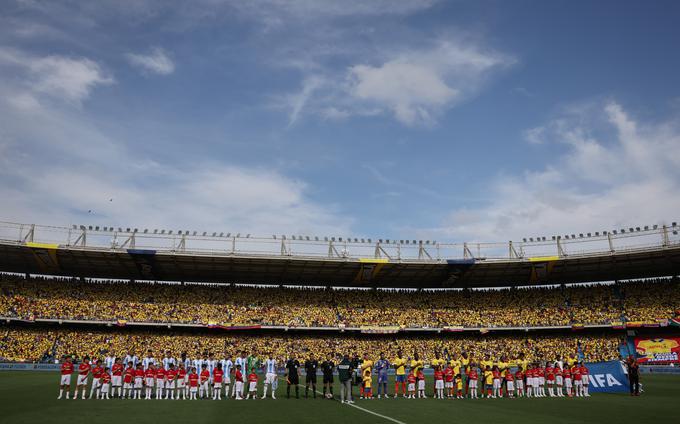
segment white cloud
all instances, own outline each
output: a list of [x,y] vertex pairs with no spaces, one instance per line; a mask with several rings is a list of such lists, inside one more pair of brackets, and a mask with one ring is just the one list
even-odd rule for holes
[[175,69],[175,64],[166,52],[161,48],[156,47],[151,50],[151,53],[146,55],[142,54],[129,53],[125,56],[131,64],[146,73],[152,73],[160,75],[168,75],[173,73]]
[[19,51],[2,48],[0,52],[0,67],[12,67],[26,73],[28,78],[22,79],[22,88],[19,92],[17,101],[25,106],[33,102],[28,100],[28,96],[37,96],[46,95],[52,98],[63,100],[70,103],[79,104],[88,97],[93,89],[98,86],[112,84],[115,80],[103,71],[99,64],[87,58],[75,58],[57,55],[52,55],[41,57],[29,55]]
[[520,175],[503,175],[490,185],[490,197],[486,206],[474,209],[464,208],[453,211],[442,227],[423,231],[422,234],[442,234],[457,240],[481,240],[486,241],[516,239],[528,236],[563,234],[577,232],[610,230],[619,226],[648,225],[679,218],[680,200],[677,189],[680,185],[680,156],[671,153],[680,145],[680,127],[677,120],[663,123],[640,123],[630,117],[619,103],[611,102],[604,105],[588,106],[573,110],[541,127],[543,144],[558,143],[567,148],[567,152],[548,162],[542,170],[524,172]]
[[494,51],[486,50],[463,40],[450,39],[436,41],[427,48],[390,54],[376,65],[358,63],[351,66],[343,73],[327,72],[323,77],[319,77],[320,69],[310,70],[312,76],[307,76],[300,92],[288,97],[297,100],[289,103],[291,114],[291,122],[298,120],[303,113],[318,115],[325,119],[342,119],[352,116],[370,116],[391,114],[401,123],[408,126],[433,125],[446,109],[454,106],[459,102],[476,94],[487,76],[494,71],[513,64],[515,60],[511,57]]

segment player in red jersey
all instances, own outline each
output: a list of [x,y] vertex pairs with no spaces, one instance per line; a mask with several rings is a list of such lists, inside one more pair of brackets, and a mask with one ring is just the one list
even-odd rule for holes
[[177,371],[172,363],[168,365],[168,369],[166,372],[166,379],[165,388],[166,390],[165,399],[169,399],[174,400],[175,398],[175,389],[176,385]]
[[195,400],[198,398],[196,397],[197,393],[199,384],[199,376],[196,372],[196,368],[192,367],[190,372],[188,376],[189,390],[190,400]]
[[582,382],[580,372],[580,366],[576,363],[575,362],[571,369],[572,379],[574,387],[575,396],[577,397],[581,397],[582,395]]
[[535,373],[537,372],[537,377],[538,381],[537,381],[539,397],[546,397],[545,386],[545,371],[544,367],[540,364],[539,364]]
[[70,356],[66,356],[61,366],[60,389],[58,398],[56,399],[61,399],[63,394],[64,390],[66,391],[66,399],[70,399],[70,387],[72,375],[74,370],[74,366]]
[[210,374],[205,363],[201,367],[200,377],[199,396],[201,398],[207,397],[209,393],[209,384]]
[[154,364],[149,364],[145,372],[145,399],[149,401],[152,397],[153,391],[155,384],[155,380],[156,370]]
[[572,383],[571,372],[568,366],[566,364],[565,367],[562,372],[563,376],[566,393],[567,397],[572,397]]
[[427,398],[426,394],[425,393],[425,378],[422,369],[418,369],[417,373],[416,374],[418,394],[418,398]]
[[135,370],[133,366],[133,361],[129,361],[127,368],[124,370],[123,381],[123,391],[122,398],[127,400],[128,394],[132,398],[132,392],[133,388],[132,388],[135,375]]
[[92,399],[96,392],[96,398],[98,399],[100,394],[99,390],[101,386],[101,379],[104,373],[104,369],[101,364],[101,360],[96,360],[95,366],[92,370],[92,376],[93,376],[90,393],[89,399]]
[[583,396],[588,397],[590,397],[589,392],[589,371],[584,362],[582,360],[580,363],[580,373],[582,381],[582,384]]
[[439,365],[437,365],[434,372],[435,388],[435,398],[440,399],[444,399],[444,373]]
[[165,386],[166,376],[166,372],[162,365],[159,365],[156,369],[156,373],[155,377],[156,377],[155,383],[156,387],[156,399],[159,400],[163,399],[163,397]]
[[177,375],[177,387],[178,391],[176,399],[179,400],[180,396],[186,400],[187,396],[186,388],[187,378],[187,371],[183,363],[180,363]]
[[545,375],[546,383],[548,391],[548,395],[551,397],[555,396],[554,390],[555,378],[554,366],[553,368],[552,364],[548,363],[546,366],[545,371]]
[[89,373],[91,369],[91,365],[89,362],[89,357],[85,356],[83,360],[80,364],[78,368],[77,384],[76,389],[74,396],[74,400],[78,398],[78,389],[81,388],[82,390],[82,399],[85,400],[86,398],[86,389],[88,377]]
[[139,363],[134,371],[134,386],[133,399],[142,399],[142,388],[143,390],[145,372],[141,363]]
[[238,400],[243,400],[243,398],[241,394],[243,390],[243,376],[241,372],[241,364],[237,365],[234,373],[235,387],[235,399]]
[[112,378],[112,396],[115,397],[117,392],[118,397],[122,397],[122,377],[124,370],[124,366],[122,363],[120,358],[116,358],[116,360],[111,370]]
[[247,377],[249,384],[249,388],[248,393],[245,400],[250,399],[251,395],[253,399],[257,399],[257,389],[258,377],[255,371],[255,368],[253,367]]
[[221,400],[221,392],[224,373],[221,363],[218,363],[216,368],[213,372],[213,383],[214,387],[213,394],[213,400]]
[[515,389],[514,384],[514,377],[512,373],[509,368],[506,368],[504,377],[506,384],[506,388],[507,394],[509,398],[513,398]]
[[449,363],[446,367],[444,370],[444,374],[445,386],[447,393],[448,398],[454,398],[454,373],[453,369]]
[[525,374],[526,376],[526,397],[533,397],[534,395],[534,366],[533,364],[529,364]]
[[478,373],[476,364],[470,363],[469,370],[467,376],[467,385],[469,394],[471,399],[478,399]]
[[492,370],[493,382],[493,393],[492,398],[502,397],[501,388],[501,374],[498,367],[494,366]]
[[521,397],[524,396],[524,374],[521,367],[519,367],[515,373],[515,379],[516,393],[517,397]]
[[109,368],[105,368],[101,378],[101,399],[109,399],[109,395],[111,384],[111,376]]
[[562,370],[558,362],[555,362],[554,365],[553,369],[555,376],[555,388],[556,392],[555,393],[557,397],[562,397],[564,396],[563,391],[563,375]]
[[408,398],[414,399],[415,398],[416,386],[417,379],[412,370],[408,374],[407,378],[408,388]]

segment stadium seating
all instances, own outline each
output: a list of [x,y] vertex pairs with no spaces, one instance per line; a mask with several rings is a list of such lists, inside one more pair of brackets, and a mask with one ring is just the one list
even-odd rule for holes
[[211,352],[217,359],[225,356],[234,357],[241,351],[260,356],[271,354],[280,359],[289,357],[306,358],[311,354],[318,358],[325,358],[332,354],[367,354],[376,358],[382,351],[391,359],[399,348],[410,358],[416,350],[426,362],[434,357],[434,352],[439,350],[443,354],[466,351],[473,359],[481,359],[485,354],[498,359],[502,354],[514,359],[523,352],[528,360],[555,360],[558,354],[565,359],[581,350],[586,361],[595,361],[619,358],[618,348],[622,341],[620,337],[611,334],[593,335],[543,335],[527,337],[511,336],[460,336],[452,337],[430,336],[322,336],[307,334],[265,335],[240,334],[236,336],[222,332],[207,334],[121,330],[30,329],[17,327],[0,328],[0,360],[19,361],[37,361],[47,358],[61,358],[65,353],[80,358],[86,356],[103,358],[109,352],[117,356],[133,353],[141,357],[150,348],[157,357],[168,350],[178,358],[183,351],[191,358],[200,357]]
[[605,324],[622,321],[651,321],[673,317],[674,311],[680,307],[680,286],[676,279],[658,279],[606,285],[573,285],[561,287],[490,290],[403,291],[306,289],[277,287],[251,287],[222,285],[129,283],[67,279],[34,278],[26,280],[22,277],[6,275],[0,277],[0,316],[31,320],[36,318],[194,324],[205,325],[210,323],[252,325],[276,325],[294,327],[352,327],[368,325],[441,328],[447,326],[484,327],[566,326],[574,324]]

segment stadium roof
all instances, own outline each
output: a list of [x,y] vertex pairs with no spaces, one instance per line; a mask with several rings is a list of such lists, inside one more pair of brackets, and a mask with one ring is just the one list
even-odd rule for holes
[[[553,284],[654,277],[680,274],[680,240],[675,226],[581,239],[508,243],[433,244],[377,241],[372,243],[304,240],[227,237],[193,236],[186,232],[175,236],[147,234],[134,230],[109,231],[104,229],[49,227],[3,223],[0,227],[0,271],[110,279],[302,285],[353,287],[414,287],[431,288]],[[222,243],[222,249],[213,248],[210,243]]]

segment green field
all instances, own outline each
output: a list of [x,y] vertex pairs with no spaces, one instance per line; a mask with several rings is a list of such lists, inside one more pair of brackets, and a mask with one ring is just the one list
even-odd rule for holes
[[[465,422],[505,424],[510,423],[640,423],[656,419],[672,421],[677,414],[680,391],[680,376],[653,375],[643,376],[644,394],[638,398],[624,394],[596,394],[589,398],[495,399],[462,400],[406,399],[357,400],[355,407],[324,399],[285,399],[285,384],[279,387],[276,400],[223,401],[201,400],[197,401],[89,400],[57,400],[59,374],[50,372],[19,372],[7,371],[0,373],[0,423],[119,423],[123,422],[172,424],[177,423],[227,422],[276,423],[385,423],[436,423]],[[392,421],[372,414],[367,411],[390,417]]]

